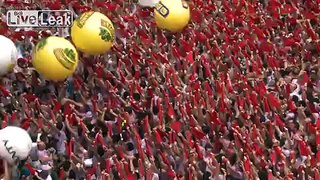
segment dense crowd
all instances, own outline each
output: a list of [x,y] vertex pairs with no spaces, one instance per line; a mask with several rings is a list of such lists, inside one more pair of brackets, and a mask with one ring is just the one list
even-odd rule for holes
[[81,62],[75,74],[63,82],[50,82],[45,80],[32,68],[30,55],[32,47],[40,38],[52,35],[64,36],[69,39],[69,32],[62,29],[28,29],[14,30],[5,26],[5,18],[3,14],[0,33],[12,38],[17,44],[21,54],[14,72],[1,79],[0,93],[1,97],[1,127],[9,125],[20,126],[28,131],[34,143],[29,159],[20,163],[13,171],[14,178],[53,179],[144,179],[151,180],[188,179],[269,180],[312,179],[319,180],[320,160],[320,72],[319,67],[320,37],[320,0],[227,0],[223,1],[203,0],[194,0],[189,2],[192,17],[188,26],[180,33],[171,33],[157,28],[153,18],[153,9],[140,7],[136,2],[116,0],[104,2],[96,1],[92,2],[66,1],[40,1],[20,3],[16,1],[5,1],[1,8],[4,15],[6,9],[15,8],[60,9],[69,8],[77,14],[92,9],[106,14],[116,26],[116,41],[111,52],[104,55],[92,57],[81,53]]

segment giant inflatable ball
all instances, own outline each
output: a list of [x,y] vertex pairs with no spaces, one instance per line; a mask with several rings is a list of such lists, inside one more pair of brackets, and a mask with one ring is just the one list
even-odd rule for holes
[[14,164],[21,160],[25,160],[29,155],[32,147],[32,141],[29,135],[24,129],[17,127],[11,126],[9,126],[5,128],[0,130],[0,157],[6,161],[10,164]]
[[96,55],[103,54],[111,49],[112,46],[115,39],[115,30],[113,24],[108,17],[101,13],[97,12],[90,11],[82,14],[75,20],[71,28],[71,37],[73,42],[78,50],[84,53],[91,55]]
[[145,7],[153,7],[160,1],[158,0],[139,0],[138,3],[140,6]]
[[189,22],[190,18],[190,11],[189,6],[185,1],[177,0],[160,0],[155,6],[154,15],[155,21],[157,25],[159,28],[168,30],[172,32],[177,32],[181,31],[186,27]]
[[32,59],[32,63],[37,72],[42,75],[45,79],[55,81],[62,81],[73,74],[77,67],[78,63],[78,54],[75,47],[67,40],[61,37],[52,36],[43,39],[37,43],[33,50]]
[[17,62],[18,56],[17,48],[12,40],[4,36],[0,35],[0,76],[6,75],[8,73],[12,71]]

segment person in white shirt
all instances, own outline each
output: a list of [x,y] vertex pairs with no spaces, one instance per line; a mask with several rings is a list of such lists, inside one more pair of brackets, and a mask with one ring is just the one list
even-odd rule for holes
[[53,154],[49,152],[46,148],[46,146],[44,142],[39,142],[38,145],[38,152],[37,154],[41,164],[41,170],[51,170],[53,163]]
[[66,152],[65,143],[66,138],[67,140],[66,135],[64,129],[65,129],[63,123],[61,122],[57,122],[56,127],[58,131],[55,135],[54,138],[57,140],[56,145],[57,154],[60,155],[65,155]]

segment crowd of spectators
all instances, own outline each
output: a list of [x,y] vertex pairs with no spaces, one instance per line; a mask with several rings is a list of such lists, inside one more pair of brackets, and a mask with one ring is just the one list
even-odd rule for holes
[[0,92],[1,96],[1,127],[9,125],[20,126],[28,131],[33,141],[33,148],[29,158],[13,169],[14,178],[91,180],[124,179],[168,180],[172,179],[205,180],[211,179],[218,180],[292,180],[319,179],[320,161],[320,69],[320,40],[320,0],[198,0],[188,1],[192,16],[189,24],[181,33],[171,33],[157,28],[153,18],[153,9],[140,7],[136,2],[116,0],[108,1],[52,1],[20,2],[14,1],[5,1],[2,5],[2,13],[11,8],[40,9],[71,9],[77,14],[92,9],[106,14],[112,21],[116,29],[116,41],[111,51],[104,55],[92,57],[81,53],[79,67],[74,75],[63,82],[50,82],[45,80],[32,68],[30,55],[32,47],[40,38],[52,35],[57,35],[69,38],[68,31],[52,29],[23,29],[19,31],[6,27],[4,17],[0,32],[16,42],[21,54],[14,72],[1,78]]

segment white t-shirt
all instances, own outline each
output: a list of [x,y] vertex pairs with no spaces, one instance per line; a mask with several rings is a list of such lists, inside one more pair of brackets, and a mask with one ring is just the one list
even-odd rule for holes
[[64,131],[60,131],[60,134],[58,134],[54,137],[58,140],[57,145],[57,153],[60,154],[64,154],[66,150],[65,145],[66,136]]
[[300,89],[300,85],[298,83],[297,79],[293,79],[292,82],[292,83],[296,85],[296,89],[291,93],[290,92],[290,96],[294,96],[294,95],[298,97],[300,102],[302,99],[302,97],[299,93]]
[[32,143],[32,149],[31,147],[30,157],[32,160],[33,161],[37,161],[38,159],[38,152],[37,143]]
[[159,180],[159,175],[157,173],[153,173],[152,176],[152,180]]
[[[41,162],[41,170],[50,170],[51,168],[50,164],[54,163],[51,161],[48,162]],[[48,157],[49,155],[47,150],[38,150],[38,155],[39,159],[40,159],[44,157]]]

